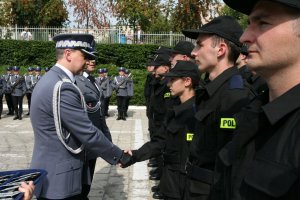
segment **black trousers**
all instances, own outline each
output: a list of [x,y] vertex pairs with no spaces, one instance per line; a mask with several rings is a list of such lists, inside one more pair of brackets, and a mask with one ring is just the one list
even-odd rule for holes
[[20,116],[22,115],[23,111],[23,97],[25,96],[12,96],[13,105],[15,113],[15,115]]
[[126,111],[126,98],[128,97],[124,96],[117,96],[117,105],[118,109],[117,107],[119,113],[122,113]]
[[[82,187],[82,191],[80,195],[83,198],[81,199],[86,199],[86,200],[88,199],[88,195],[90,191],[91,185],[85,184],[83,184]],[[91,181],[92,182],[94,174],[96,162],[96,159],[91,159],[93,160],[89,160],[88,163],[90,171]]]
[[28,103],[28,113],[30,113],[30,111],[31,99],[32,93],[26,93],[26,95]]
[[14,109],[14,108],[12,100],[12,96],[9,92],[9,94],[5,94],[5,97],[8,108],[9,113],[13,113]]
[[106,98],[104,98],[102,104],[102,106],[103,114],[106,115],[108,114],[109,105],[110,97]]

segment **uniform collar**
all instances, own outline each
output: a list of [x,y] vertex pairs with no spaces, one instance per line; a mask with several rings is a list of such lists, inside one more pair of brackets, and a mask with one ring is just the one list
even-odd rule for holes
[[180,104],[176,106],[174,106],[174,110],[175,116],[181,115],[183,112],[192,107],[195,103],[195,96],[192,97],[183,103]]
[[82,75],[82,76],[86,78],[90,75],[88,73],[84,71]]
[[294,87],[288,91],[271,102],[270,102],[263,106],[262,107],[263,110],[271,124],[273,125],[281,119],[283,118],[290,113],[299,108],[300,108],[300,84],[299,84]]
[[71,80],[73,82],[75,82],[75,79],[73,73],[66,68],[60,64],[56,63],[56,66],[60,68],[60,69],[64,71]]
[[205,87],[207,92],[209,96],[212,96],[224,83],[225,82],[233,76],[233,75],[238,74],[239,74],[238,68],[234,66],[227,69],[213,80],[214,81],[209,82]]

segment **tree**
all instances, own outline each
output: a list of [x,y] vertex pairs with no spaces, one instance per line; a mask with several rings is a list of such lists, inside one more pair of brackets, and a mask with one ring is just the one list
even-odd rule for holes
[[[4,15],[1,15],[5,18],[2,20],[4,24],[8,25],[12,25],[16,24],[20,26],[40,26],[44,25],[53,26],[62,25],[67,19],[67,11],[65,6],[63,0],[6,0],[1,9]],[[51,15],[47,14],[49,11]],[[52,10],[49,8],[53,8]],[[53,10],[58,9],[60,10]],[[55,15],[52,14],[55,13]]]
[[241,13],[237,11],[232,9],[226,5],[221,8],[220,14],[225,15],[231,16],[236,19],[243,28],[245,28],[247,26],[248,22],[248,17],[244,14]]
[[101,0],[68,0],[68,5],[72,6],[74,9],[74,16],[76,16],[76,20],[80,26],[81,25],[85,24],[84,25],[87,29],[91,27],[91,26],[95,26],[100,29],[104,27],[109,25],[108,20],[109,22],[108,17],[109,17],[111,12],[112,12],[111,7],[111,5],[109,1]]
[[173,24],[173,27],[174,31],[180,31],[183,29],[194,29],[198,28],[215,17],[219,15],[219,10],[221,3],[217,0],[178,0],[178,3],[175,8],[173,13],[172,14],[172,18],[171,20]]
[[63,23],[67,21],[68,17],[68,13],[65,5],[63,1],[64,0],[50,0],[44,5],[39,14],[39,20],[40,25],[45,26],[59,26],[59,27],[63,26]]

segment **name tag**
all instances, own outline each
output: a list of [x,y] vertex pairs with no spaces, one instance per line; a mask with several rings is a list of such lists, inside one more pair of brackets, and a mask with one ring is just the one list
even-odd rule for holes
[[191,141],[192,141],[194,134],[195,133],[187,133],[186,136],[186,141],[190,142]]
[[164,98],[169,98],[171,95],[171,93],[165,93],[164,96]]
[[220,128],[225,129],[235,129],[236,127],[236,122],[234,118],[221,118]]

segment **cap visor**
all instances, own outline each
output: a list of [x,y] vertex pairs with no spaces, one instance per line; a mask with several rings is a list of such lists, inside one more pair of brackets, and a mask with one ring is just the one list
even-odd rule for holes
[[175,73],[169,72],[167,73],[161,74],[161,76],[168,77],[181,77],[183,76]]
[[97,58],[97,54],[96,56],[97,53],[95,52],[90,52],[84,49],[80,49],[86,56],[87,54],[87,58],[90,60],[93,60]]

